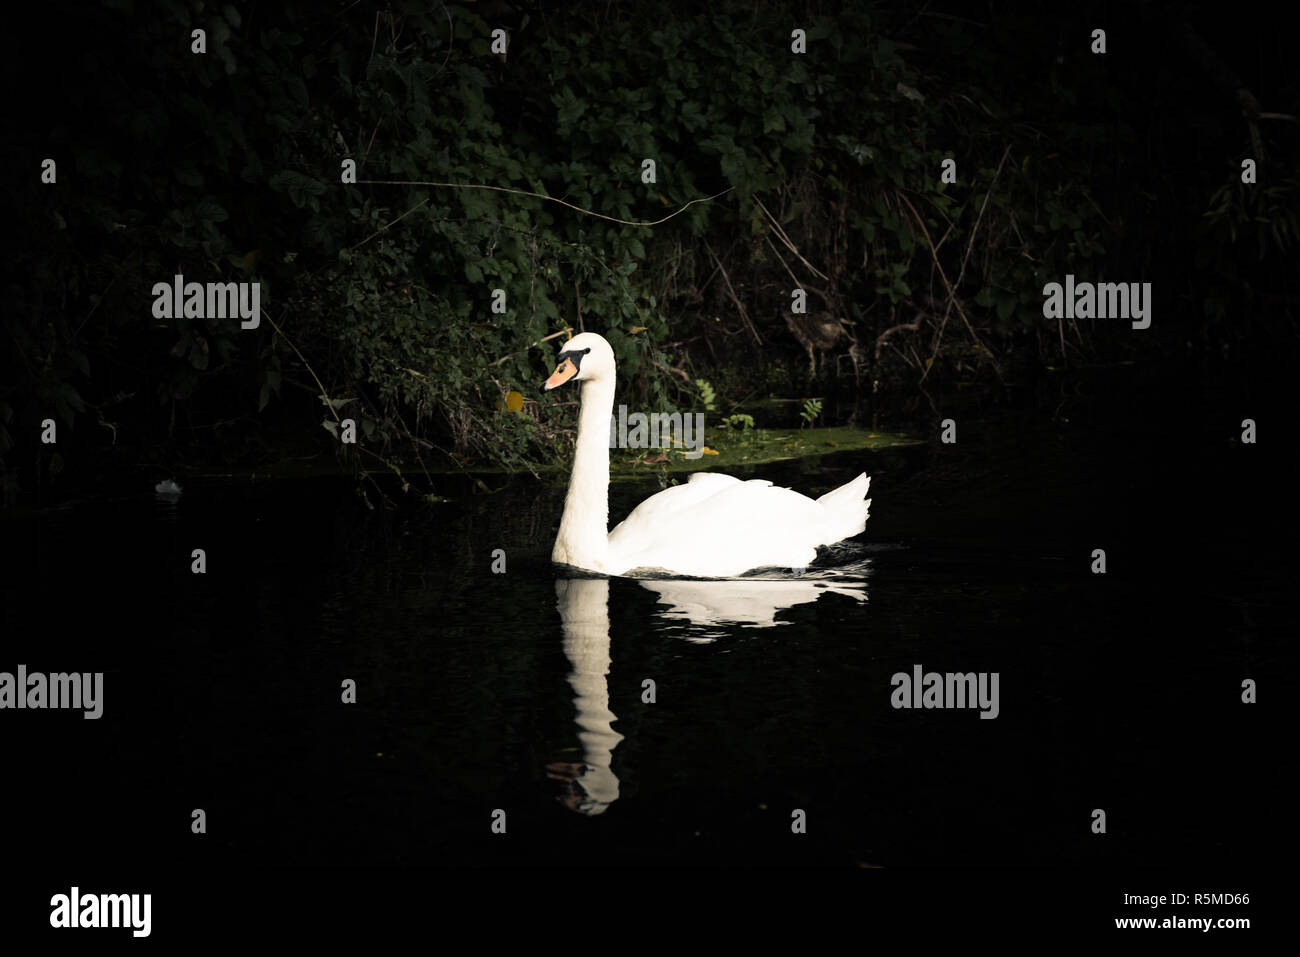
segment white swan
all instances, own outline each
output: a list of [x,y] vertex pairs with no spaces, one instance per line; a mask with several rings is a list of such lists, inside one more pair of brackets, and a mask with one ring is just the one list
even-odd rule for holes
[[718,473],[693,472],[687,483],[668,488],[643,501],[612,532],[608,532],[609,439],[615,384],[615,358],[607,341],[595,333],[581,333],[564,345],[555,372],[544,382],[545,392],[572,380],[582,383],[578,435],[568,494],[551,558],[556,563],[616,577],[641,568],[688,576],[727,578],[761,567],[805,568],[814,560],[817,546],[832,544],[862,532],[869,515],[870,500],[864,498],[871,480],[864,474],[815,500],[765,480],[742,480]]

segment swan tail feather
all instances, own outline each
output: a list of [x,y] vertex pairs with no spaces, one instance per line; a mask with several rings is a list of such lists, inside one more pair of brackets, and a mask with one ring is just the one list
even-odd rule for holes
[[865,497],[870,485],[870,478],[864,472],[851,481],[819,497],[816,501],[822,506],[826,516],[827,540],[823,544],[831,544],[854,536],[864,531],[869,515],[871,500]]

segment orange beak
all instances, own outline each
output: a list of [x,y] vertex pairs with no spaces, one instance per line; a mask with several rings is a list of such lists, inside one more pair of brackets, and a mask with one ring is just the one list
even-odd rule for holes
[[577,374],[578,369],[569,358],[565,358],[557,367],[555,371],[545,382],[543,387],[544,391],[550,391],[560,386]]

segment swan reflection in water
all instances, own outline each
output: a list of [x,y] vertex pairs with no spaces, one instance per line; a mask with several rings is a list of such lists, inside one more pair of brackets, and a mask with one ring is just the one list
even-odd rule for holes
[[611,661],[608,606],[609,579],[561,579],[556,581],[557,603],[564,633],[563,649],[572,667],[568,681],[574,690],[580,741],[584,760],[580,762],[552,762],[547,767],[548,778],[564,783],[558,800],[571,810],[590,816],[601,814],[618,798],[619,780],[610,767],[613,750],[624,737],[611,729],[616,717],[610,709],[607,677]]
[[[564,638],[562,647],[572,667],[568,679],[575,694],[576,721],[583,755],[582,762],[558,761],[547,764],[547,777],[562,784],[557,799],[569,809],[587,816],[602,815],[619,796],[619,780],[611,767],[613,753],[623,736],[611,728],[618,718],[610,709],[608,683],[611,661],[608,601],[610,580],[606,578],[557,579],[556,591]],[[660,619],[685,626],[685,638],[699,643],[715,640],[737,627],[765,628],[788,623],[777,619],[777,613],[833,592],[865,603],[867,561],[848,568],[819,570],[813,575],[797,577],[747,578],[723,580],[640,579],[641,586],[658,595]]]

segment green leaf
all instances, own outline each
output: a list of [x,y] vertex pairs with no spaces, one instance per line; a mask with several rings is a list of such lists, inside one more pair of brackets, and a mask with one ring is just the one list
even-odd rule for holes
[[311,198],[325,193],[328,189],[324,183],[294,170],[284,170],[273,175],[268,181],[268,185],[275,190],[288,193],[291,200],[298,208],[307,207]]
[[195,205],[194,213],[198,220],[204,222],[224,222],[228,217],[226,210],[211,197],[205,197]]

